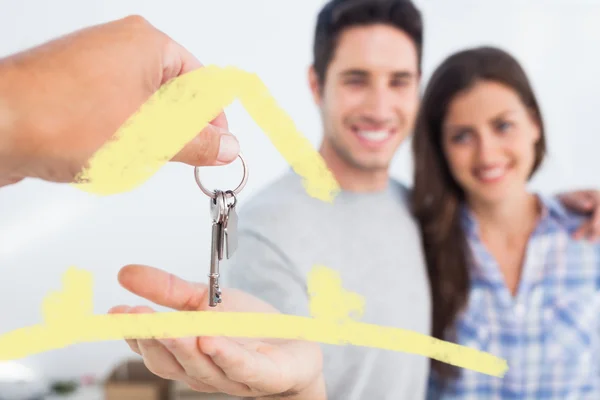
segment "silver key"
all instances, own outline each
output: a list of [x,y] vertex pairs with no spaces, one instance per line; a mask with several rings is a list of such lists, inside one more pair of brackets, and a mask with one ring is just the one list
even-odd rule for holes
[[224,229],[223,222],[226,217],[227,208],[224,197],[220,191],[215,191],[215,198],[210,199],[211,214],[212,220],[211,258],[209,281],[209,306],[214,307],[221,302],[221,293],[219,285],[219,264],[223,254],[223,243]]
[[211,258],[209,280],[209,306],[214,307],[222,302],[220,286],[219,285],[219,263],[225,257],[229,260],[237,249],[237,227],[238,219],[236,210],[237,202],[237,195],[245,186],[249,175],[244,158],[239,154],[238,156],[242,163],[244,176],[236,189],[224,191],[219,190],[211,191],[202,185],[199,176],[199,167],[195,167],[194,171],[196,182],[203,193],[210,198],[210,210],[212,222],[211,243]]
[[215,193],[215,198],[210,200],[211,209],[212,225],[211,256],[211,265],[209,277],[209,306],[214,307],[222,302],[219,280],[220,274],[219,265],[225,256],[229,259],[237,246],[236,238],[237,220],[237,215],[235,211],[235,204],[237,201],[233,192],[226,193],[217,190]]
[[228,191],[224,193],[225,201],[227,205],[227,215],[224,224],[226,255],[227,259],[230,259],[236,251],[238,242],[237,241],[237,229],[238,217],[236,211],[237,199],[235,195],[232,191]]

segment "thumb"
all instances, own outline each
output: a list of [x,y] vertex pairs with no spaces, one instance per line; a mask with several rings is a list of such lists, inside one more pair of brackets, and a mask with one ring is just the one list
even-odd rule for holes
[[127,290],[156,304],[182,311],[193,311],[200,310],[204,302],[208,302],[207,295],[207,286],[201,284],[188,282],[174,275],[162,270],[153,267],[140,265],[127,265],[120,270],[118,276],[119,283]]
[[209,124],[178,153],[173,157],[172,161],[180,162],[194,166],[215,166],[228,164],[235,160],[240,152],[240,147],[236,137],[224,129],[212,124]]

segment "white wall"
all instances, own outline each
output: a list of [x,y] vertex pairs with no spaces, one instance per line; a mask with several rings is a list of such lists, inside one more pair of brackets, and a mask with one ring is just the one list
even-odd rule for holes
[[[59,289],[61,274],[72,265],[92,271],[95,277],[95,312],[102,313],[118,303],[144,304],[119,287],[115,278],[120,267],[128,263],[144,263],[163,268],[189,279],[204,280],[208,271],[209,247],[208,199],[197,188],[190,167],[170,164],[142,187],[132,192],[99,199],[66,186],[30,181],[0,190],[0,333],[41,322],[41,300],[51,290]],[[534,185],[546,193],[581,187],[600,187],[600,156],[600,129],[597,125],[600,59],[600,5],[587,1],[537,2],[420,0],[426,24],[425,69],[426,79],[438,62],[450,52],[469,45],[500,44],[517,55],[530,74],[545,113],[551,156]],[[309,94],[306,79],[316,15],[323,1],[317,0],[290,1],[272,0],[168,1],[148,0],[94,1],[58,0],[0,0],[0,57],[75,29],[138,12],[191,50],[202,62],[236,66],[259,74],[281,106],[291,115],[300,130],[316,145],[320,137],[320,122]],[[241,202],[286,169],[288,165],[237,102],[226,110],[232,131],[238,135],[250,168],[250,180],[239,198]],[[117,358],[130,353],[122,341],[78,345],[29,357],[24,361],[40,367],[48,376],[67,376],[86,373],[105,374]],[[218,180],[228,187],[237,184],[241,168],[238,164],[205,171],[207,185],[214,185]],[[393,174],[410,183],[411,166],[407,146],[402,147],[392,169]]]

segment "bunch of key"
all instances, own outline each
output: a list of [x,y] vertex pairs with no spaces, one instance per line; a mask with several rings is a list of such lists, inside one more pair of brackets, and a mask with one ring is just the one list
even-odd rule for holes
[[196,183],[203,193],[209,197],[210,201],[210,211],[212,222],[211,259],[209,279],[209,306],[214,307],[222,302],[220,286],[219,285],[219,263],[226,256],[227,260],[231,258],[237,247],[237,227],[238,219],[236,211],[237,200],[237,196],[241,190],[245,187],[249,175],[246,163],[241,153],[237,155],[241,161],[243,169],[243,177],[237,188],[233,190],[210,190],[202,184],[199,174],[199,167],[194,167],[194,172]]
[[233,191],[229,191],[214,190],[214,196],[210,200],[210,207],[212,222],[211,261],[209,279],[209,306],[214,307],[222,301],[219,283],[219,264],[223,257],[231,258],[237,247],[237,221],[236,206],[237,200]]

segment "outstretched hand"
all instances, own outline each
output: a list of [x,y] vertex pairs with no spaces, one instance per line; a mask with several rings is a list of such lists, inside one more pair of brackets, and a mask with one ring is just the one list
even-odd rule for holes
[[[318,344],[304,341],[269,339],[245,339],[205,336],[184,338],[127,340],[128,345],[136,353],[142,356],[145,364],[151,372],[166,379],[181,381],[197,391],[211,393],[219,392],[242,397],[259,397],[268,395],[272,398],[285,395],[285,399],[325,399],[325,390],[321,375],[322,357]],[[127,290],[159,305],[182,311],[250,312],[277,313],[276,309],[261,300],[243,292],[231,289],[222,290],[225,301],[214,308],[208,307],[208,290],[207,285],[185,281],[173,275],[152,267],[131,265],[123,268],[119,274],[119,282]],[[122,305],[112,308],[109,313],[153,313],[153,309],[144,306],[130,307]]]

